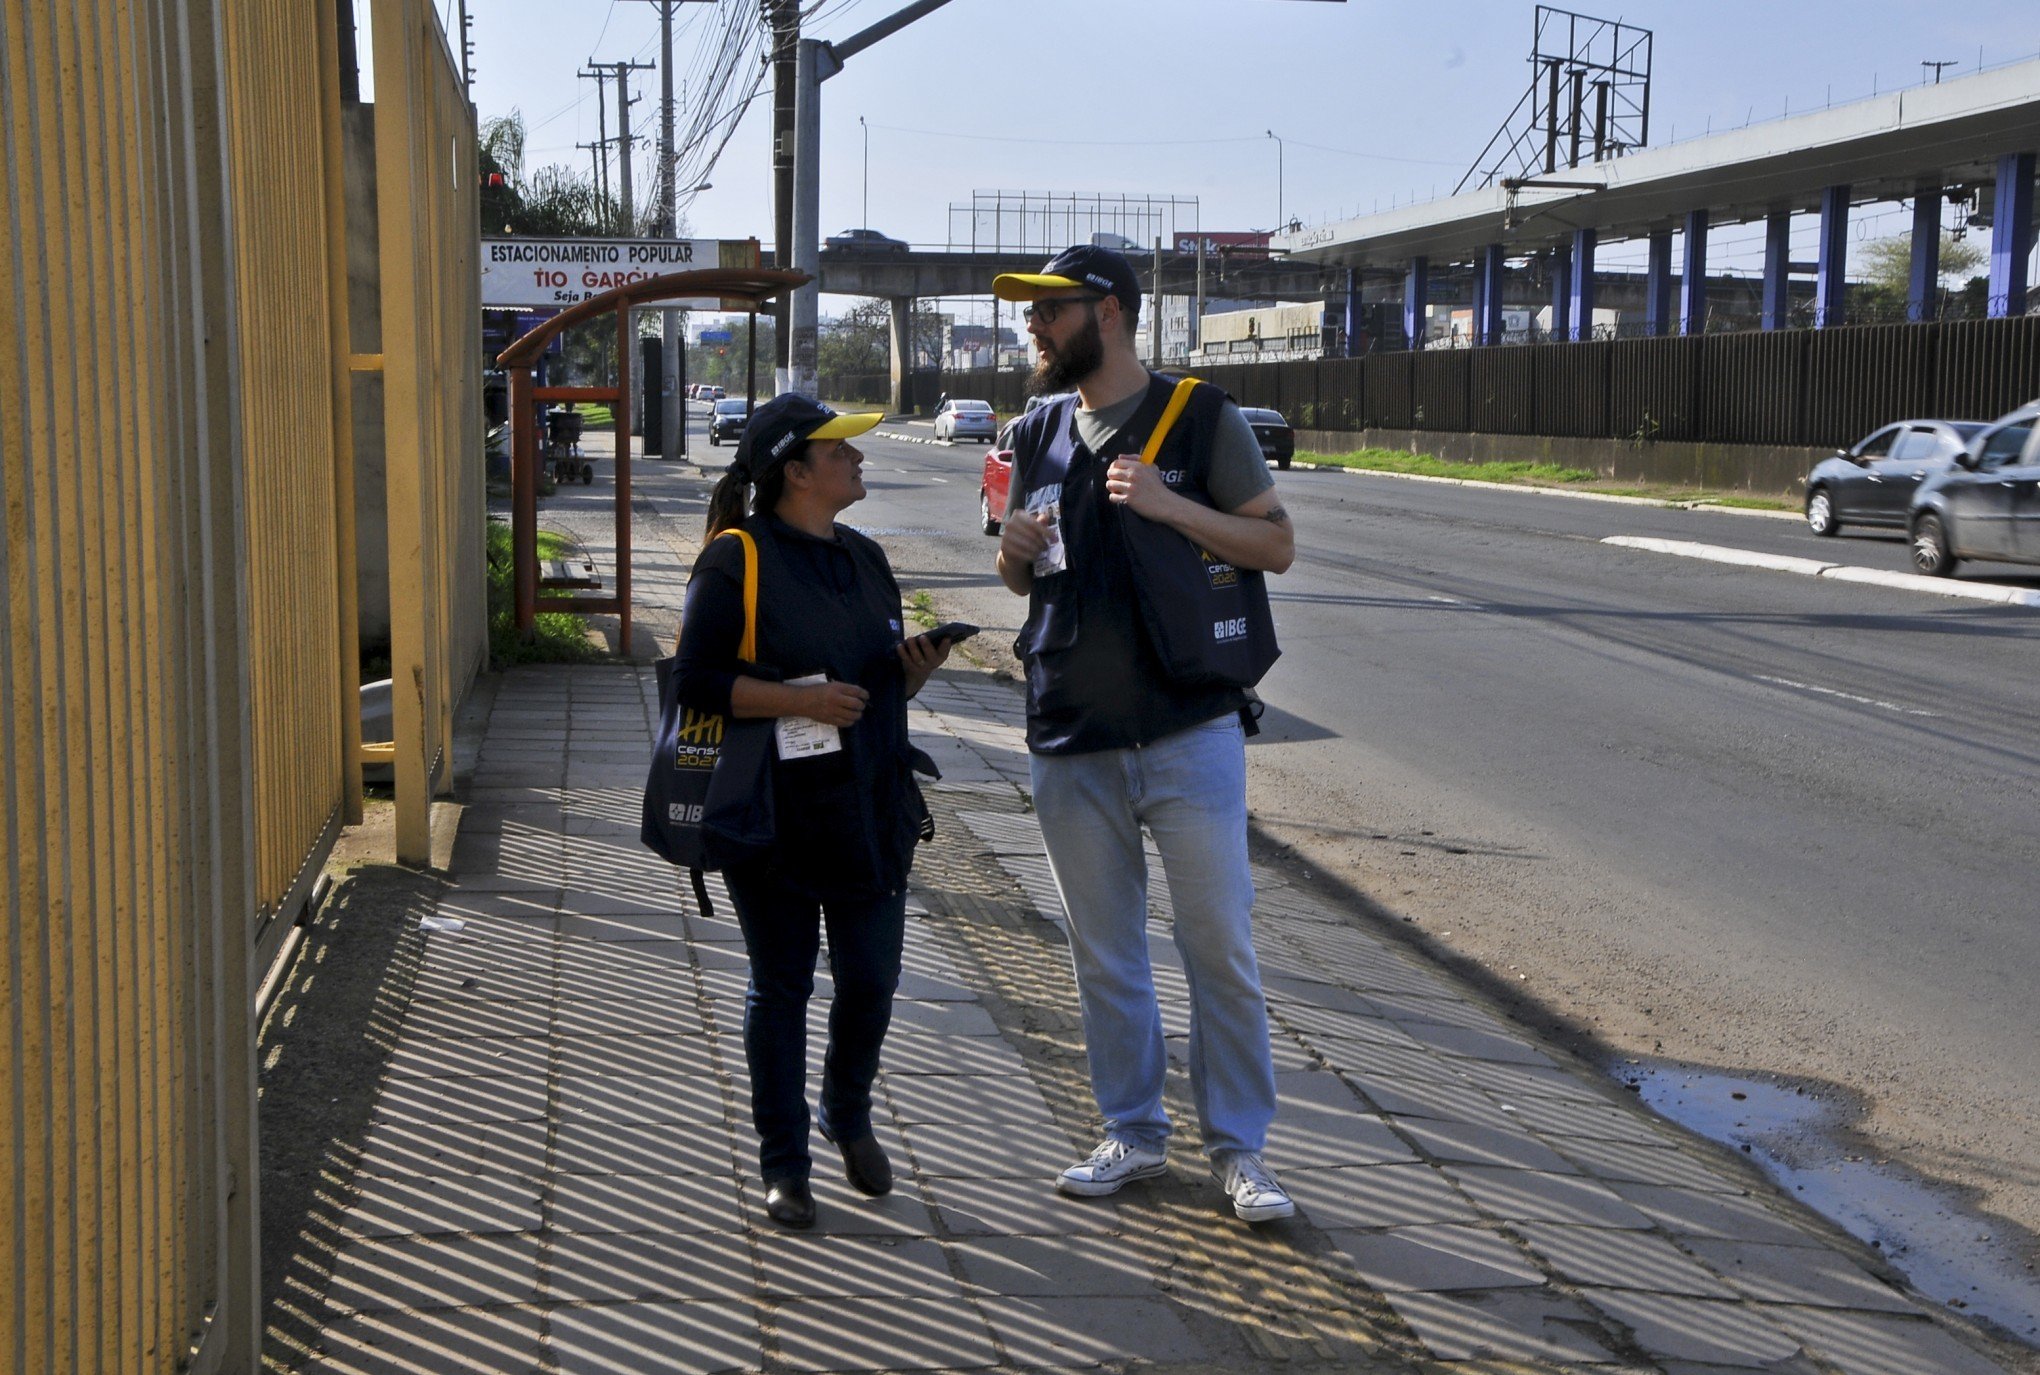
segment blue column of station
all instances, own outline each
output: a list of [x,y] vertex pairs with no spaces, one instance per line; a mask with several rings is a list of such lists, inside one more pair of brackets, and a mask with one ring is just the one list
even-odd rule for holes
[[1680,285],[1680,334],[1691,335],[1704,333],[1706,324],[1708,211],[1700,209],[1687,212],[1684,223],[1683,274]]
[[1482,248],[1477,256],[1474,299],[1474,343],[1481,346],[1496,345],[1503,341],[1503,291],[1504,250],[1501,244],[1491,244]]
[[1992,238],[1989,263],[1988,314],[1993,317],[2024,315],[2027,306],[2028,280],[2028,260],[2033,247],[2032,214],[2036,155],[2028,152],[2005,155],[1999,159],[1993,202]]
[[1845,267],[1850,196],[1849,185],[1824,187],[1820,200],[1819,246],[1815,298],[1815,326],[1822,328],[1838,326],[1845,322]]
[[1555,341],[1569,339],[1571,335],[1570,327],[1572,295],[1572,252],[1570,246],[1560,245],[1552,248],[1550,263],[1551,307],[1549,338]]
[[1791,209],[1778,209],[1770,212],[1766,220],[1761,306],[1761,329],[1776,330],[1785,328],[1789,319],[1790,241]]
[[1661,337],[1671,332],[1673,313],[1672,264],[1672,230],[1656,230],[1649,235],[1646,281],[1646,333],[1652,337]]
[[1578,228],[1574,232],[1571,254],[1572,264],[1571,279],[1570,338],[1576,341],[1591,339],[1593,335],[1595,253],[1598,232],[1590,228]]
[[1942,191],[1940,185],[1924,186],[1917,188],[1914,200],[1908,288],[1907,318],[1912,321],[1930,321],[1938,315]]
[[1422,255],[1411,258],[1406,274],[1403,308],[1403,320],[1408,348],[1418,348],[1422,346],[1427,325],[1428,297],[1428,259]]
[[1358,269],[1349,267],[1347,271],[1344,322],[1344,357],[1355,357],[1361,352],[1360,341],[1363,334],[1363,322],[1361,276]]

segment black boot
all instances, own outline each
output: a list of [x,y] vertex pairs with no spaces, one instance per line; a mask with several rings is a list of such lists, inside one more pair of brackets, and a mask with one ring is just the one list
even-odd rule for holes
[[859,1192],[869,1196],[881,1196],[891,1192],[894,1182],[893,1171],[886,1153],[874,1136],[867,1135],[854,1141],[838,1143],[844,1163],[846,1178]]
[[805,1179],[785,1179],[767,1180],[765,1205],[768,1216],[779,1225],[794,1229],[806,1229],[812,1227],[816,1219],[816,1205],[808,1183]]

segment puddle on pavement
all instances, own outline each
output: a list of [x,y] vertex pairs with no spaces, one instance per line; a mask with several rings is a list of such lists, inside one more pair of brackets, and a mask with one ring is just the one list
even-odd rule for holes
[[1643,1101],[1660,1114],[1712,1140],[1746,1152],[1788,1193],[1881,1251],[1925,1296],[1995,1324],[2028,1343],[2040,1343],[2040,1279],[2004,1235],[2006,1225],[1963,1210],[1904,1170],[1847,1151],[1836,1140],[1851,1113],[1840,1097],[1769,1078],[1749,1078],[1650,1060],[1622,1060],[1609,1067],[1617,1079],[1635,1086]]

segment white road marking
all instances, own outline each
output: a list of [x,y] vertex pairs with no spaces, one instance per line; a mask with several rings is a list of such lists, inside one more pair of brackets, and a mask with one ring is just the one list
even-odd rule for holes
[[1424,598],[1428,601],[1449,605],[1461,606],[1470,605],[1471,603],[1454,597],[1437,594],[1432,594]]
[[949,480],[939,477],[931,475],[930,480],[932,482],[940,484],[947,484]]
[[1849,566],[1814,560],[1690,542],[1643,537],[1605,536],[1603,544],[1758,569],[1805,575],[1953,598],[2024,607],[2040,607],[2040,591]]
[[1779,677],[1751,675],[1758,681],[1783,687],[1838,699],[1908,715],[1936,719],[1941,719],[1941,713],[1910,707],[1897,703],[1862,696],[1838,690]]

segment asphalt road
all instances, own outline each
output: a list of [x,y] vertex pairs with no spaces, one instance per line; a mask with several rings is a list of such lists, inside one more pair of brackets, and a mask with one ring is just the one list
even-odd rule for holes
[[[2026,1229],[2040,1227],[2040,1033],[2029,982],[2040,965],[2040,874],[2039,612],[1682,560],[1600,544],[1607,535],[1652,535],[1905,570],[1905,546],[1895,535],[1818,540],[1791,522],[1718,512],[1682,511],[1295,470],[1278,479],[1300,531],[1298,565],[1274,587],[1285,656],[1262,687],[1270,709],[1252,753],[1256,822],[1323,880],[1367,898],[1384,919],[1479,967],[1493,990],[1589,1053],[1653,1055],[1727,1070],[1791,1075],[1860,1108],[1863,1148],[1977,1192],[1981,1206]],[[889,425],[865,443],[868,497],[848,518],[885,542],[906,591],[927,591],[940,615],[980,622],[979,657],[1001,664],[1024,605],[999,587],[976,519],[978,448],[903,444],[885,435],[929,431]],[[2034,570],[1997,569],[2026,586]]]

